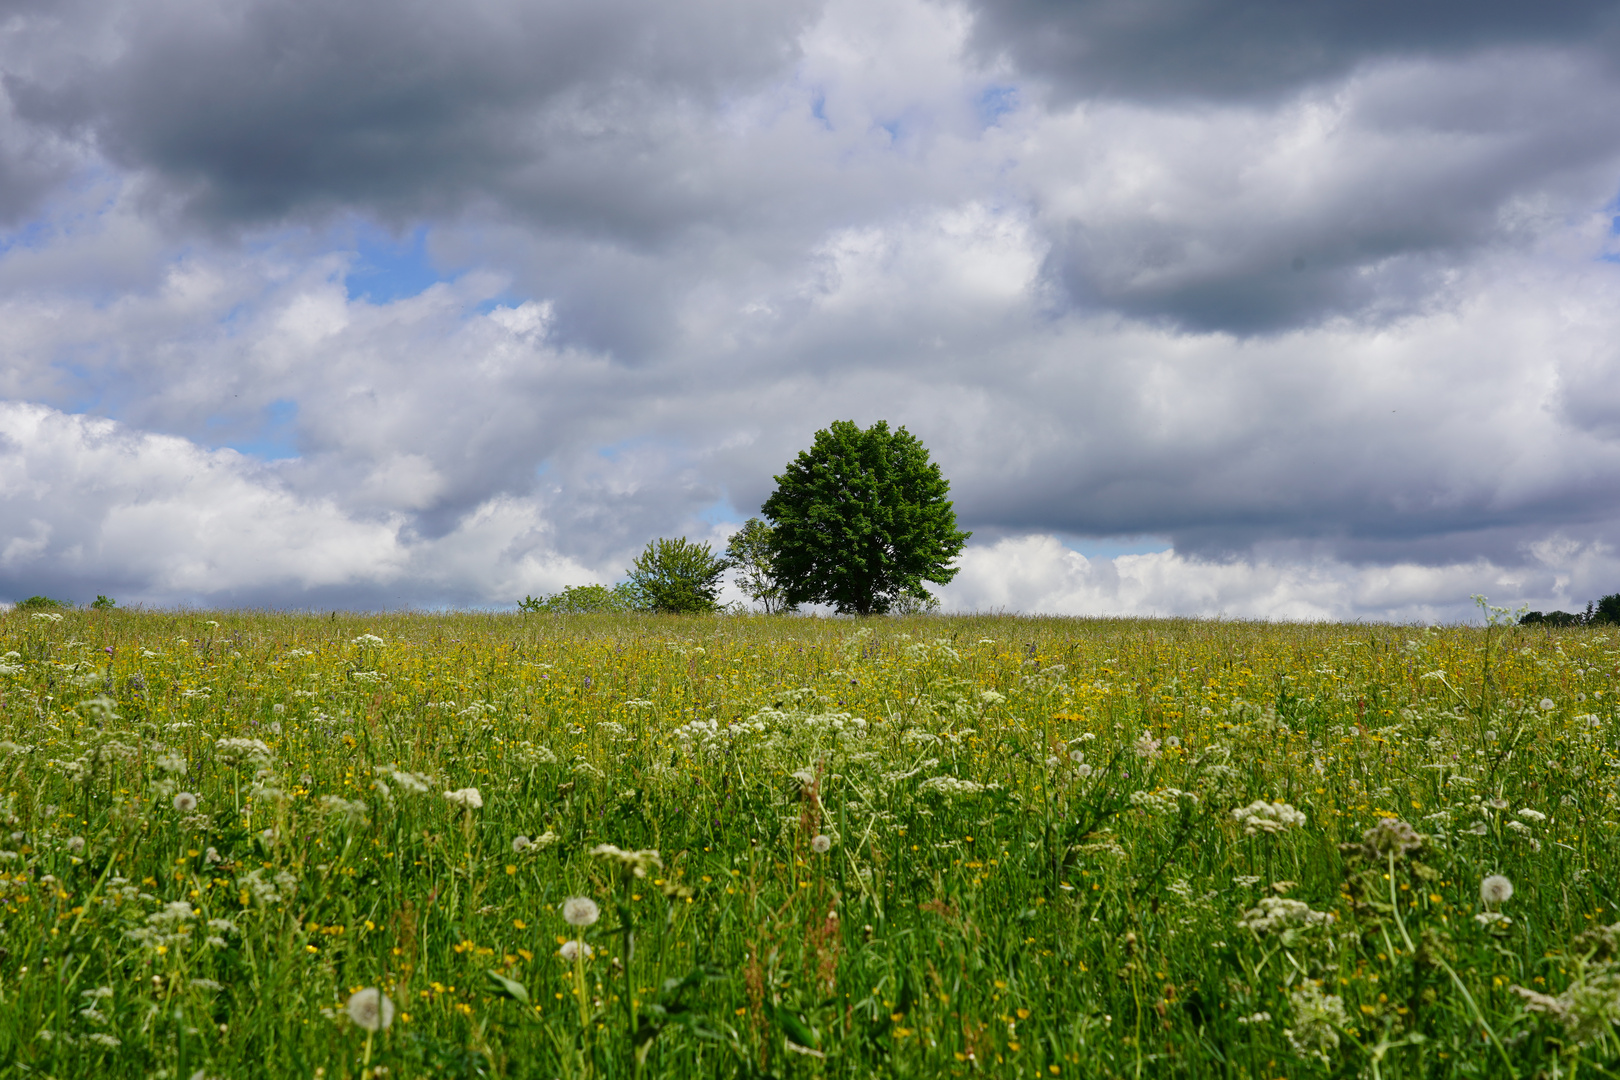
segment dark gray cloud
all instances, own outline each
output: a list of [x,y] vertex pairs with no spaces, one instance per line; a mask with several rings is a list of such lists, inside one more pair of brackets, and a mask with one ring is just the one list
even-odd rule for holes
[[220,222],[259,221],[357,206],[388,217],[457,211],[483,198],[504,201],[550,187],[542,216],[585,229],[644,224],[589,185],[546,184],[550,156],[588,154],[602,141],[646,136],[645,115],[688,100],[701,110],[791,63],[812,0],[704,0],[676,5],[629,0],[582,3],[481,0],[451,5],[428,2],[252,0],[226,5],[182,0],[129,4],[80,0],[57,9],[27,8],[16,19],[4,86],[19,116],[61,136],[86,140],[117,165],[148,172],[161,182],[153,196]]
[[[1085,310],[1113,310],[1200,330],[1265,334],[1344,316],[1382,324],[1447,301],[1447,282],[1483,250],[1534,243],[1552,221],[1586,212],[1614,196],[1620,152],[1620,82],[1589,58],[1532,49],[1459,62],[1386,65],[1324,91],[1309,91],[1278,108],[1212,108],[1194,123],[1181,113],[1122,106],[1089,106],[1086,129],[1110,148],[1030,162],[1053,241],[1048,270],[1066,302]],[[1128,184],[1136,195],[1122,206],[1119,188]]]
[[1428,0],[1419,4],[1395,0],[973,0],[975,47],[987,58],[1004,54],[1018,71],[1048,81],[1063,98],[1110,97],[1135,100],[1194,102],[1276,98],[1304,86],[1338,79],[1363,64],[1391,59],[1449,58],[1499,47],[1551,46],[1600,52],[1613,45],[1620,9],[1612,0],[1551,0],[1533,5],[1506,0]]

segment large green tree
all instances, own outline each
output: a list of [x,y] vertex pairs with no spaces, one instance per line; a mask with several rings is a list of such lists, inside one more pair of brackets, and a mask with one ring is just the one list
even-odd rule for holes
[[840,613],[867,615],[885,613],[904,597],[927,598],[924,582],[948,583],[958,572],[950,564],[971,534],[958,530],[947,482],[923,445],[903,427],[892,432],[882,420],[863,430],[851,421],[838,421],[816,434],[811,448],[801,453],[776,480],[778,487],[761,509],[773,526],[774,574],[788,604],[821,603],[833,605]]

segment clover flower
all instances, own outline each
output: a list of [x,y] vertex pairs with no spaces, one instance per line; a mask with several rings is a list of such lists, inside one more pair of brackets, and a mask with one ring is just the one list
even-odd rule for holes
[[600,916],[600,910],[597,904],[588,897],[578,896],[569,898],[563,903],[562,914],[565,922],[572,926],[579,928],[590,926],[597,922]]
[[348,1014],[355,1024],[370,1033],[386,1029],[393,1023],[395,1009],[394,1004],[388,996],[376,987],[368,987],[352,993],[345,1007]]

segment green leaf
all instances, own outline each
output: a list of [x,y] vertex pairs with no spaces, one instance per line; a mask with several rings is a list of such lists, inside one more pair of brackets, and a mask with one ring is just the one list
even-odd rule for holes
[[494,992],[499,996],[507,997],[526,1005],[530,1005],[530,997],[525,987],[521,984],[500,974],[494,970],[489,970],[485,973],[494,985]]

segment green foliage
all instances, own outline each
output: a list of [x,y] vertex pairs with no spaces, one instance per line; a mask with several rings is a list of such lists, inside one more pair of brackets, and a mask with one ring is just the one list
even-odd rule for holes
[[637,598],[637,608],[660,613],[698,613],[718,610],[717,596],[721,577],[729,565],[724,557],[715,555],[708,544],[695,544],[682,537],[675,540],[657,539],[649,544],[627,573],[627,588]]
[[761,510],[773,524],[774,570],[788,604],[826,603],[847,614],[868,615],[888,612],[906,596],[922,600],[928,595],[922,582],[948,583],[957,572],[950,564],[971,534],[957,530],[948,484],[920,442],[903,427],[891,432],[883,420],[864,430],[849,421],[838,421],[816,434],[811,449],[802,452],[776,480],[778,486]]
[[1613,624],[1620,624],[1620,593],[1605,595],[1597,602],[1594,617],[1592,621]]
[[98,594],[97,598],[91,603],[90,607],[95,610],[110,610],[116,608],[117,604],[114,599],[102,594]]
[[[965,1078],[1296,1080],[1609,1077],[1620,1059],[1620,679],[1620,641],[1611,631],[952,616],[912,622],[614,616],[567,620],[456,613],[363,615],[120,611],[0,612],[0,1056],[6,1077],[575,1078],[579,1080]],[[369,1032],[350,996],[369,991],[391,1000]]]
[[579,614],[612,613],[627,613],[638,609],[638,599],[633,590],[624,582],[611,588],[598,584],[565,587],[561,592],[541,598],[526,596],[518,605],[518,611],[526,613]]
[[784,589],[776,578],[773,563],[775,552],[773,542],[774,530],[760,518],[750,518],[731,539],[725,553],[728,563],[738,571],[736,582],[745,594],[762,607],[767,614],[781,613],[791,609],[786,600]]
[[16,608],[21,611],[51,611],[71,609],[73,606],[71,602],[57,600],[41,595],[35,595],[17,603]]

